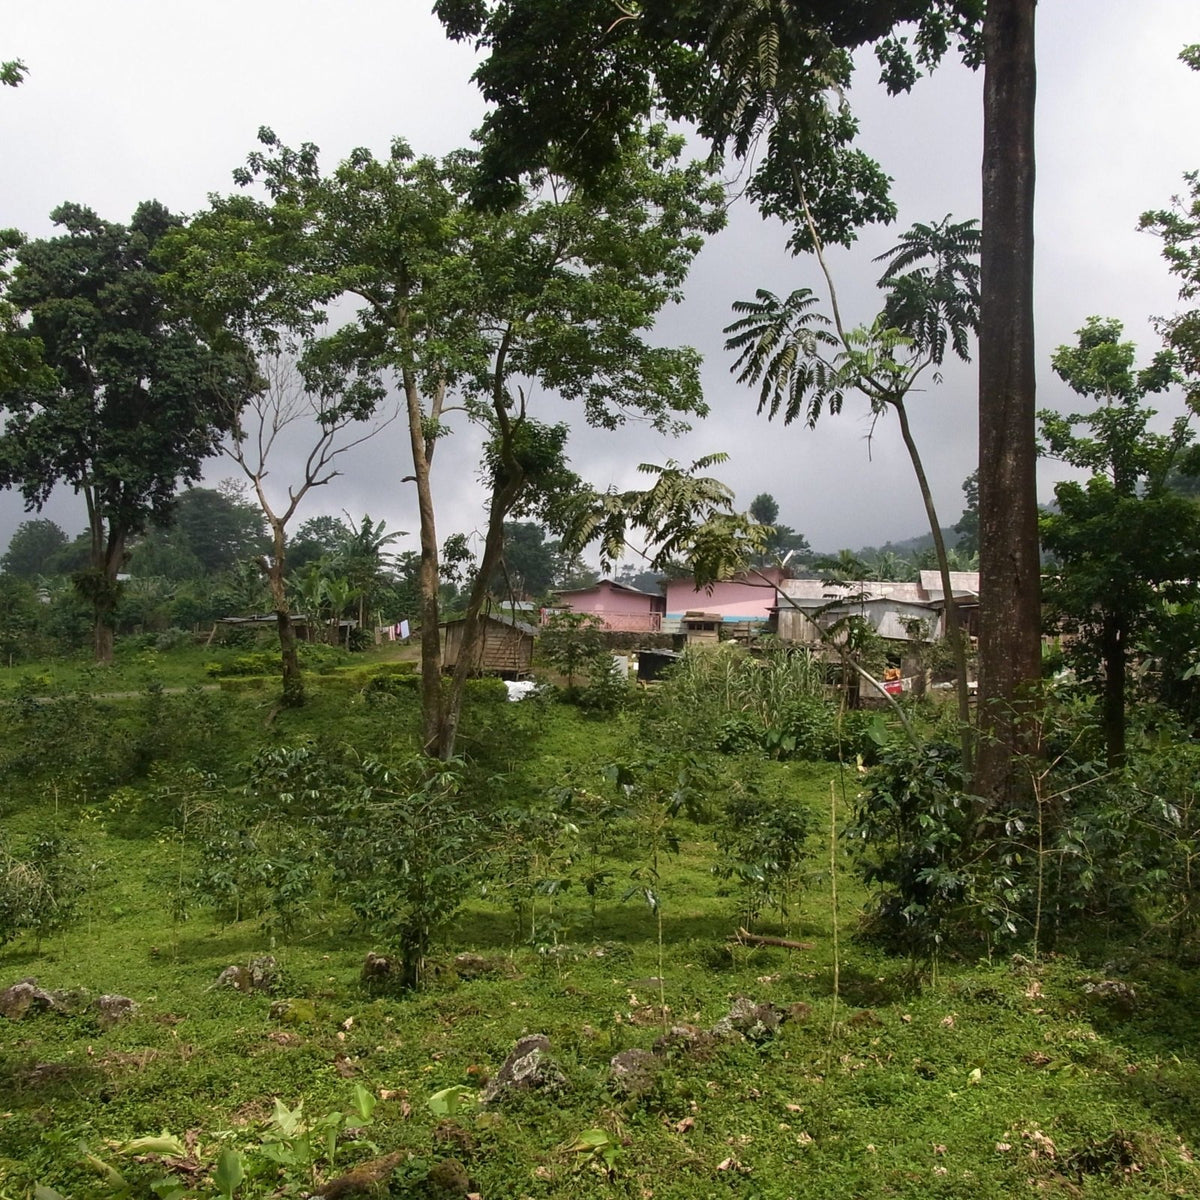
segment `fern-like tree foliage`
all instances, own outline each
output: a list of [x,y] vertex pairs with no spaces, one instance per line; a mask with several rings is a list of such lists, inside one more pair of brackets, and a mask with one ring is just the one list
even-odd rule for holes
[[928,371],[937,380],[948,352],[967,362],[979,317],[979,228],[974,219],[955,223],[949,215],[938,222],[913,225],[896,246],[875,260],[887,264],[878,284],[884,298],[883,307],[870,324],[848,329],[843,324],[833,283],[810,225],[819,260],[829,282],[832,318],[821,312],[817,295],[809,288],[799,288],[783,299],[764,289],[757,290],[754,300],[733,303],[738,319],[726,327],[726,348],[738,354],[733,369],[739,382],[758,386],[758,413],[814,428],[823,413],[840,413],[847,393],[863,395],[877,418],[894,411],[920,488],[936,550],[946,602],[946,633],[955,654],[964,766],[970,765],[969,713],[965,649],[952,596],[947,553],[928,481],[911,431],[906,404],[910,392]]

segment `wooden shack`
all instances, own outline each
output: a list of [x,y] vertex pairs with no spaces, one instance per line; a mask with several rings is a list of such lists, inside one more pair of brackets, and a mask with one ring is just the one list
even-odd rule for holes
[[723,621],[722,614],[718,612],[708,612],[688,611],[681,617],[680,630],[687,646],[719,645],[721,628]]
[[[480,616],[482,628],[471,671],[476,674],[489,674],[515,679],[530,674],[536,629],[531,625],[494,613]],[[465,618],[444,623],[441,627],[443,639],[443,668],[448,671],[456,669],[465,628]]]

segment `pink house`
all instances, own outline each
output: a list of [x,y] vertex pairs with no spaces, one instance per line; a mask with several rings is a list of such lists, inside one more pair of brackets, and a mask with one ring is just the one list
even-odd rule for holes
[[[557,592],[559,605],[573,612],[593,614],[603,620],[606,629],[623,632],[656,633],[660,631],[665,599],[660,595],[649,593],[606,579],[589,588]],[[543,623],[554,610],[543,610]]]
[[786,573],[779,567],[767,567],[757,571],[744,573],[716,583],[709,589],[697,587],[691,578],[668,580],[666,584],[666,618],[668,622],[680,621],[687,612],[718,613],[722,622],[767,621],[775,605],[777,590]]

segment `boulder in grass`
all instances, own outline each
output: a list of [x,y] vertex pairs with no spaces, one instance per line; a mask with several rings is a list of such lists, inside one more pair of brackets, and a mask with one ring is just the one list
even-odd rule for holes
[[385,1184],[396,1167],[406,1161],[408,1155],[402,1151],[394,1151],[359,1164],[344,1174],[326,1182],[313,1193],[328,1200],[344,1200],[349,1197],[377,1195]]
[[270,994],[278,991],[283,983],[282,974],[274,956],[267,955],[251,958],[246,965],[234,964],[225,968],[208,990],[213,990],[229,987],[246,994],[255,993],[263,993]]
[[1098,981],[1090,981],[1083,984],[1082,991],[1089,1001],[1104,1005],[1117,1014],[1126,1017],[1130,1016],[1136,1009],[1138,1000],[1136,988],[1128,982],[1111,978]]
[[687,1056],[706,1057],[712,1050],[717,1040],[713,1033],[692,1024],[678,1024],[672,1026],[667,1032],[656,1039],[653,1046],[655,1053]]
[[270,1007],[269,1014],[271,1018],[287,1025],[312,1024],[316,1019],[315,1003],[311,1000],[306,998],[289,998],[274,1001]]
[[364,983],[378,983],[389,979],[396,973],[396,965],[391,958],[369,951],[366,955],[361,972],[361,978]]
[[137,1014],[139,1007],[137,1002],[128,997],[114,994],[105,994],[98,997],[92,1002],[91,1007],[101,1028],[106,1030],[129,1019]]
[[54,995],[38,986],[36,978],[31,977],[20,981],[0,992],[0,1015],[10,1020],[20,1020],[31,1012],[42,1012],[58,1008]]
[[715,1036],[724,1037],[740,1035],[751,1041],[760,1042],[768,1040],[776,1035],[780,1027],[788,1018],[788,1012],[769,1003],[759,1004],[744,996],[738,996],[733,1000],[728,1014],[717,1021],[710,1032]]
[[467,981],[483,978],[502,977],[512,977],[517,973],[509,959],[489,957],[469,952],[464,952],[455,956],[452,964],[455,972],[460,979]]
[[657,1079],[659,1060],[649,1051],[635,1048],[622,1051],[611,1058],[609,1079],[610,1087],[616,1096],[628,1099],[637,1099],[652,1090]]
[[518,1041],[495,1076],[490,1080],[482,1096],[483,1103],[491,1103],[514,1091],[536,1091],[559,1092],[569,1089],[570,1082],[550,1054],[550,1044],[545,1034],[526,1035]]

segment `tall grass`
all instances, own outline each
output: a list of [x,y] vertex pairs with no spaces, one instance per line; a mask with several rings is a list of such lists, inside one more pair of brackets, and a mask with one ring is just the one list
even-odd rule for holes
[[741,647],[726,644],[716,648],[689,651],[684,655],[666,683],[664,700],[712,719],[739,712],[754,717],[766,728],[781,724],[789,706],[802,697],[825,698],[826,687],[821,664],[808,650],[778,647],[761,654],[751,654]]

